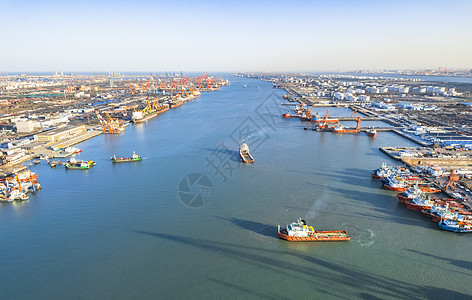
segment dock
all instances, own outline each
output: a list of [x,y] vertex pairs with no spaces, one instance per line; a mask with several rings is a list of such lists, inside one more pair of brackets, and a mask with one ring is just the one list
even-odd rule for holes
[[66,148],[75,145],[92,138],[97,136],[103,133],[103,131],[94,127],[88,129],[88,131],[78,135],[66,140],[62,140],[58,142],[45,144],[45,145],[32,150],[33,155],[37,156],[40,155],[46,155],[50,158],[54,158],[58,153],[52,150],[52,148]]

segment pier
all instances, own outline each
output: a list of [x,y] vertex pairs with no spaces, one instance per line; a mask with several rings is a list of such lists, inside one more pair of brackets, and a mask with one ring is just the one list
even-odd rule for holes
[[32,155],[35,156],[46,155],[50,158],[53,158],[57,153],[51,149],[56,148],[66,148],[80,143],[86,140],[90,139],[99,135],[103,133],[103,131],[94,127],[88,129],[88,131],[78,135],[66,140],[62,140],[57,142],[44,144],[45,145],[32,150]]

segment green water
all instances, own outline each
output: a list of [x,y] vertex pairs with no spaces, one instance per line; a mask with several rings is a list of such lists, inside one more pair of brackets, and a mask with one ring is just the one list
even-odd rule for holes
[[[379,132],[375,140],[364,135],[339,135],[302,130],[305,125],[296,119],[283,120],[279,115],[287,110],[280,105],[284,91],[272,89],[271,84],[250,79],[230,78],[231,84],[217,92],[203,93],[201,97],[144,123],[130,126],[121,135],[102,135],[77,146],[83,150],[76,158],[96,161],[98,165],[86,171],[52,168],[42,163],[31,168],[38,172],[43,189],[24,203],[0,204],[0,296],[5,299],[176,299],[219,299],[223,298],[258,299],[330,298],[335,299],[370,298],[430,299],[448,297],[463,299],[471,296],[472,262],[472,236],[441,231],[434,222],[398,204],[393,192],[382,190],[379,182],[371,179],[371,170],[385,162],[396,164],[377,149],[382,146],[411,146],[415,144],[392,133]],[[290,243],[277,238],[276,227],[293,221],[300,216],[317,229],[346,229],[353,238],[350,242],[326,243]],[[254,166],[239,163],[237,148],[243,139],[250,145],[255,161]],[[134,150],[144,158],[142,162],[111,164],[110,156],[130,156]],[[330,108],[330,116],[349,116],[351,111],[344,108]],[[194,179],[209,178],[199,183],[205,187],[201,198],[191,198],[200,193],[199,185],[185,185]],[[387,126],[382,123],[365,121],[361,126]]]

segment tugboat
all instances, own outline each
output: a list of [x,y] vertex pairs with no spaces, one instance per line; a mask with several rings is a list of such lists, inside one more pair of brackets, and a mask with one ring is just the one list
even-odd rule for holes
[[381,167],[376,169],[371,170],[373,171],[372,178],[377,179],[385,178],[391,176],[394,172],[395,171],[394,167],[387,166],[386,162],[383,162]]
[[411,200],[407,201],[405,201],[405,204],[407,209],[419,211],[427,209],[431,209],[432,207],[435,203],[429,199],[429,197],[424,196],[422,197],[417,197]]
[[463,233],[468,232],[472,232],[472,226],[463,222],[456,220],[445,218],[447,219],[442,219],[438,224],[440,228],[446,230],[454,232],[458,232]]
[[297,115],[293,115],[288,112],[284,114],[282,114],[283,119],[284,118],[286,118],[299,117]]
[[404,202],[412,200],[415,198],[420,197],[424,197],[424,192],[417,186],[419,185],[413,185],[404,192],[402,193],[397,194],[398,201],[401,203],[406,203]]
[[249,151],[249,149],[246,143],[244,142],[242,142],[239,149],[239,155],[243,162],[248,163],[254,163],[254,160],[252,156]]
[[278,225],[278,237],[285,240],[290,241],[349,241],[350,237],[346,231],[315,231],[312,226],[307,226],[306,222],[299,217],[296,222],[292,222],[292,223],[286,226],[286,228],[281,229],[280,225]]
[[143,159],[133,151],[133,155],[131,157],[123,158],[119,157],[117,159],[116,156],[111,157],[112,162],[114,163],[125,162],[129,162],[140,161]]

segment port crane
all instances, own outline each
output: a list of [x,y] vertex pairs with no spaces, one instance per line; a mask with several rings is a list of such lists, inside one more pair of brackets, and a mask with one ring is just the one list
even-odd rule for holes
[[[326,129],[328,126],[327,121],[329,117],[329,110],[327,110],[326,114],[323,116],[321,120],[319,125],[318,126],[319,128]],[[337,119],[336,122],[337,123],[338,123]]]
[[309,110],[308,107],[305,109],[304,116],[302,113],[301,119],[304,120],[310,120],[311,118],[311,113],[314,107],[314,106],[313,104]]
[[362,121],[361,117],[357,114],[357,110],[354,110],[352,115],[351,116],[351,117],[355,117],[356,121],[356,125],[355,130],[359,131],[360,129],[360,127],[359,126]]
[[449,176],[447,180],[443,185],[443,188],[446,192],[449,187],[453,190],[455,190],[456,183],[459,181],[459,176],[456,174],[455,174],[454,170],[451,170]]
[[98,111],[97,110],[96,114],[103,128],[103,132],[106,133],[114,134],[123,132],[125,129],[123,125],[124,124],[122,124],[116,120],[112,119],[108,113],[109,112],[105,112],[106,118],[106,120],[102,117]]

